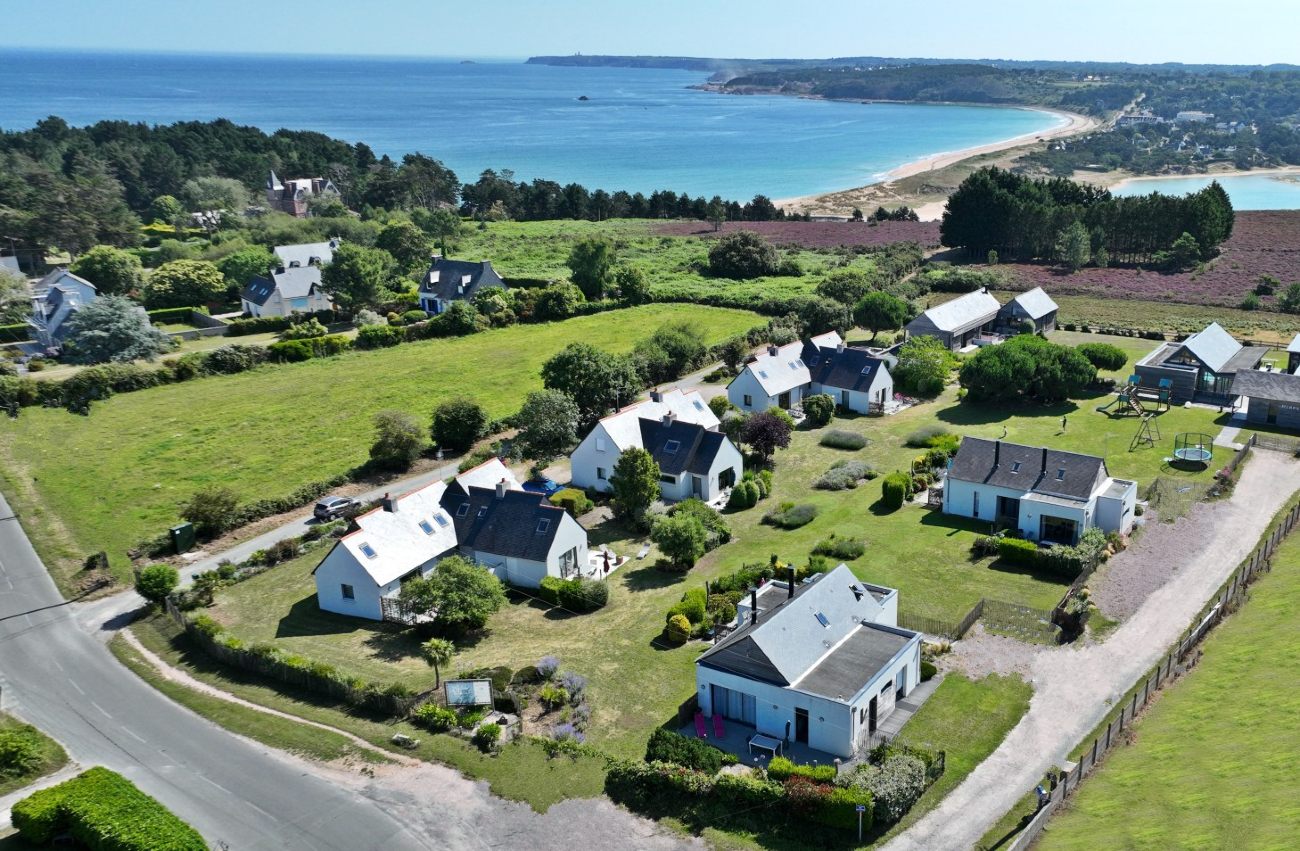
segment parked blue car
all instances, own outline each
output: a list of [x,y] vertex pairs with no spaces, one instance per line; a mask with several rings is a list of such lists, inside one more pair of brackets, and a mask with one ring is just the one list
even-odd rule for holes
[[525,482],[522,486],[525,491],[541,494],[549,498],[553,494],[561,489],[557,483],[548,478],[534,478]]

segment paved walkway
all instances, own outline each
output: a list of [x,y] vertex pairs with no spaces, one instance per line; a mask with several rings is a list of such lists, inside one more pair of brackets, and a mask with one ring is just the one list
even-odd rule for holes
[[[1060,648],[1034,658],[1031,677],[1036,689],[1027,713],[997,749],[932,811],[885,846],[890,851],[956,851],[969,848],[1054,765],[1061,765],[1069,752],[1112,710],[1113,704],[1151,667],[1183,633],[1204,604],[1253,548],[1279,508],[1300,488],[1300,462],[1284,454],[1260,451],[1243,468],[1241,479],[1230,500],[1194,506],[1190,520],[1212,520],[1216,535],[1204,546],[1187,555],[1169,581],[1147,598],[1137,612],[1104,643]],[[1152,559],[1170,560],[1168,552],[1150,552]]]

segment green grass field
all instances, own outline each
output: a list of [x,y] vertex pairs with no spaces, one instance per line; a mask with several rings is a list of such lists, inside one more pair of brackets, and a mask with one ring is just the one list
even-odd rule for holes
[[[811,294],[825,271],[844,262],[836,252],[825,250],[782,249],[782,258],[795,260],[805,273],[800,276],[773,276],[744,281],[731,281],[707,277],[698,272],[707,262],[708,242],[695,237],[665,236],[652,232],[658,221],[618,220],[602,222],[572,221],[512,222],[489,223],[486,230],[468,229],[455,254],[472,259],[491,259],[495,268],[508,279],[512,276],[545,279],[567,279],[570,273],[566,263],[572,244],[583,237],[602,236],[614,242],[618,263],[634,266],[645,272],[655,298],[698,299],[724,292],[735,298],[761,297],[772,298]],[[871,260],[857,257],[850,265],[869,269]]]
[[1193,848],[1277,849],[1293,847],[1300,828],[1300,806],[1295,799],[1294,766],[1300,756],[1300,651],[1295,644],[1295,610],[1300,604],[1300,537],[1293,535],[1274,556],[1273,570],[1254,585],[1248,602],[1212,634],[1203,646],[1204,656],[1183,681],[1168,688],[1133,728],[1134,743],[1114,750],[1059,817],[1054,818],[1037,847],[1042,849],[1127,848],[1140,849]]
[[15,732],[34,746],[36,761],[30,770],[12,773],[0,771],[0,797],[23,788],[38,779],[62,768],[68,762],[67,754],[58,743],[44,734],[37,728],[5,713],[0,713],[0,732]]
[[95,405],[88,419],[55,409],[29,408],[20,418],[0,423],[0,471],[6,496],[25,519],[47,564],[61,581],[90,553],[106,549],[120,577],[127,575],[124,552],[142,538],[160,533],[177,520],[177,509],[198,487],[213,483],[230,486],[244,499],[283,495],[298,485],[341,473],[365,460],[372,437],[371,415],[382,409],[402,409],[425,423],[437,402],[461,393],[478,399],[495,418],[517,411],[529,391],[540,388],[539,366],[569,342],[584,341],[612,351],[626,351],[664,322],[686,319],[701,325],[713,343],[765,321],[753,313],[678,304],[657,304],[548,324],[517,326],[461,338],[416,342],[385,350],[352,352],[336,357],[177,384],[118,396]]

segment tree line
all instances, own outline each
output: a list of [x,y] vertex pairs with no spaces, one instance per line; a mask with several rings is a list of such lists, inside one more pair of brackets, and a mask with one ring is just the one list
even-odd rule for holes
[[[271,169],[282,178],[325,177],[340,190],[343,206],[361,212],[363,218],[382,218],[385,211],[451,209],[480,218],[544,219],[671,218],[762,221],[785,218],[784,212],[761,194],[746,203],[719,198],[706,199],[666,190],[648,194],[597,189],[545,180],[517,181],[509,170],[485,170],[473,183],[462,183],[454,171],[435,158],[416,152],[395,159],[377,154],[364,143],[348,143],[316,132],[280,130],[270,133],[223,119],[156,125],[107,120],[75,128],[59,117],[48,117],[27,130],[0,132],[0,231],[30,250],[57,248],[78,254],[97,244],[132,246],[141,242],[141,223],[159,220],[172,226],[192,213],[222,208],[238,214],[249,204],[259,204]],[[344,214],[339,204],[326,199],[318,212],[329,217]]]
[[1198,192],[1179,197],[1155,193],[1139,197],[1114,197],[1106,190],[1060,178],[1034,179],[995,168],[984,168],[968,176],[948,200],[941,224],[941,243],[982,258],[992,252],[1002,259],[1064,261],[1074,267],[1091,262],[1104,266],[1111,262],[1134,263],[1181,264],[1211,257],[1232,232],[1234,213],[1227,195],[1217,181]]

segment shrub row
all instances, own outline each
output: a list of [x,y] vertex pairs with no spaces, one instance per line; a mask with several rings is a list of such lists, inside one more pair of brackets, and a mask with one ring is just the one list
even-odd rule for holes
[[325,310],[309,313],[297,313],[290,316],[267,316],[233,320],[229,322],[226,336],[233,337],[262,333],[279,332],[288,329],[292,324],[315,319],[327,325],[334,322],[346,320],[345,316],[333,310]]
[[1061,547],[1041,548],[1034,542],[1015,538],[1006,537],[998,539],[997,548],[999,557],[1006,563],[1058,575],[1071,580],[1078,577],[1085,567],[1085,559],[1072,547]]
[[334,666],[290,653],[270,643],[246,644],[208,616],[201,615],[186,622],[186,632],[197,645],[217,661],[329,697],[358,707],[396,717],[405,717],[417,700],[408,687],[401,683],[384,684],[366,682],[338,671]]
[[812,551],[814,555],[820,555],[846,561],[861,557],[865,552],[866,545],[864,541],[848,538],[840,538],[833,532],[830,537],[819,541]]
[[809,504],[797,504],[786,502],[767,512],[762,519],[763,523],[787,530],[799,528],[812,521],[817,514],[816,506]]
[[37,792],[14,804],[11,815],[12,823],[25,840],[35,845],[48,845],[60,834],[68,832],[78,846],[105,851],[206,851],[208,845],[196,831],[125,778],[103,767],[94,767],[70,780]]
[[[676,765],[660,762],[644,763],[613,761],[606,776],[605,789],[611,799],[635,811],[654,816],[670,815],[696,822],[715,823],[732,814],[744,812],[751,820],[784,823],[792,816],[800,821],[846,829],[857,828],[856,805],[866,806],[862,825],[868,829],[872,823],[873,802],[869,793],[852,787],[840,788],[814,784],[801,777],[791,778],[786,784],[723,773],[713,776]],[[815,787],[810,794],[804,793],[802,784]]]
[[782,782],[793,776],[804,777],[818,783],[833,783],[836,777],[837,771],[835,765],[822,765],[814,766],[798,764],[787,758],[778,756],[771,759],[767,768],[767,774],[770,779]]
[[771,491],[773,480],[773,474],[771,470],[763,469],[756,474],[752,471],[746,471],[741,482],[737,483],[733,488],[728,498],[727,508],[733,510],[740,510],[752,507],[762,500],[767,498]]
[[353,346],[351,342],[345,335],[336,334],[302,339],[293,339],[276,342],[268,346],[268,353],[271,360],[282,363],[299,362],[317,358],[333,356],[346,351]]
[[868,444],[868,439],[859,433],[840,429],[832,429],[824,433],[818,442],[825,447],[847,450],[858,450],[863,448]]
[[582,578],[564,579],[558,577],[548,576],[543,578],[537,592],[537,596],[546,602],[572,612],[585,613],[603,608],[608,602],[609,593],[607,584],[602,581]]
[[841,460],[836,462],[823,474],[812,483],[814,488],[820,489],[833,490],[855,489],[860,481],[874,479],[877,474],[866,462],[851,460]]

